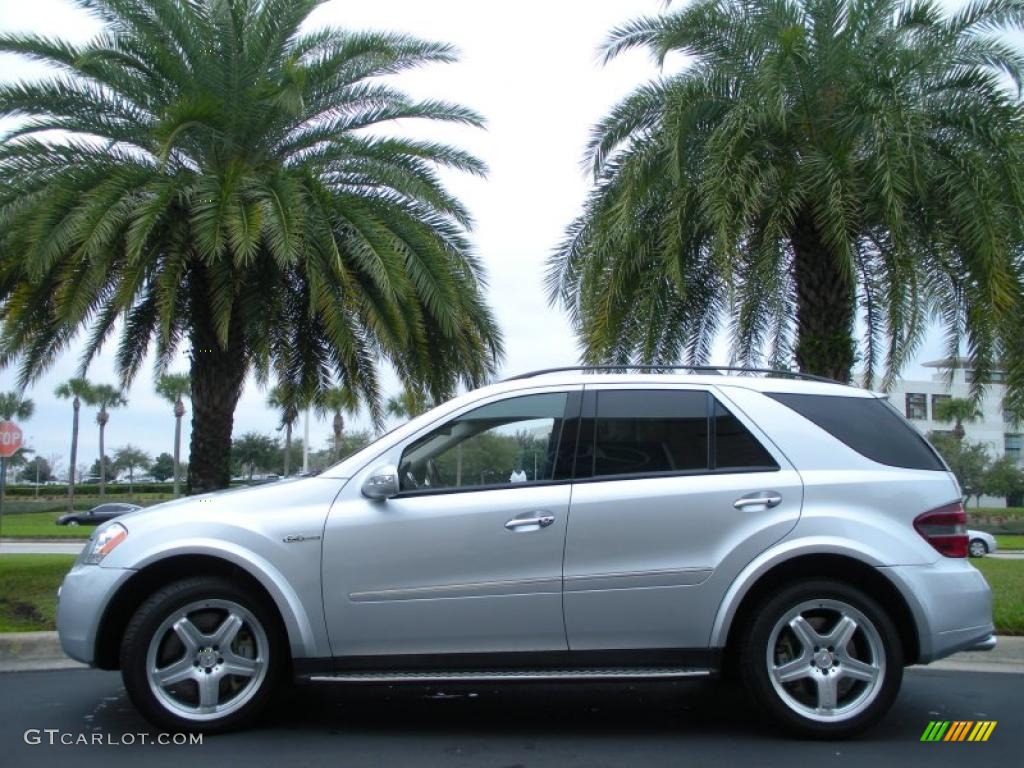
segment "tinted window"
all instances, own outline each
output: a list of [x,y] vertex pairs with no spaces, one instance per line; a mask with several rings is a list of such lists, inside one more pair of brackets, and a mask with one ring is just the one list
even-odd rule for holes
[[772,457],[739,420],[720,403],[715,401],[715,469],[779,469],[777,464]]
[[706,470],[708,466],[708,396],[706,392],[653,390],[643,391],[601,390],[596,393],[596,412],[592,461],[594,476],[633,474],[651,474],[692,470]]
[[567,398],[566,392],[510,398],[474,409],[454,419],[408,446],[403,453],[399,468],[402,491],[444,490],[550,481],[553,476]]
[[941,470],[946,469],[925,439],[899,416],[898,412],[884,401],[871,397],[851,397],[780,393],[766,393],[770,397],[785,405],[811,421],[865,457],[885,465],[914,469]]

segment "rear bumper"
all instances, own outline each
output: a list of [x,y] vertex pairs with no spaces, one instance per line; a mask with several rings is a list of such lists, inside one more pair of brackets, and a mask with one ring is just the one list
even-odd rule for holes
[[917,566],[895,566],[880,568],[901,591],[914,617],[919,643],[918,663],[928,663],[965,650],[986,650],[995,646],[991,591],[982,574],[962,558],[942,558],[932,564]]

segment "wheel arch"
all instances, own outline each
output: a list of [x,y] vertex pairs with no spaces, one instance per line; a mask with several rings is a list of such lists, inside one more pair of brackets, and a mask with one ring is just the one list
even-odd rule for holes
[[147,563],[128,579],[108,601],[98,626],[95,643],[94,663],[99,669],[116,670],[120,665],[119,655],[121,640],[128,623],[144,600],[158,589],[181,578],[201,575],[220,576],[247,587],[264,598],[275,610],[275,615],[288,638],[292,657],[302,655],[307,642],[312,642],[307,617],[297,615],[285,597],[267,586],[265,574],[256,575],[249,569],[225,557],[207,553],[176,553]]
[[921,650],[917,624],[912,609],[898,587],[877,568],[854,556],[840,553],[797,554],[774,564],[751,579],[737,600],[724,601],[715,624],[712,647],[726,647],[728,658],[736,647],[741,633],[759,604],[769,595],[783,585],[813,578],[831,578],[848,583],[864,591],[885,609],[895,625],[903,647],[905,663],[909,665],[917,662]]

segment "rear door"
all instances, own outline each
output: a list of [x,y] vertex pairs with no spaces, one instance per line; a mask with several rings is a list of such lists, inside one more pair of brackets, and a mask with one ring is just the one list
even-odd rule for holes
[[569,647],[573,650],[670,648],[706,648],[716,610],[733,579],[752,558],[789,532],[799,518],[803,488],[796,470],[744,414],[729,405],[719,393],[697,387],[673,386],[640,389],[619,385],[587,386],[584,397],[564,565],[564,610]]

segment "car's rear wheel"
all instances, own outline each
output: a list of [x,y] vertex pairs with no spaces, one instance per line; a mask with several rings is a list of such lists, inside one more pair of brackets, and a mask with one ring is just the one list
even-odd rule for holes
[[896,630],[884,609],[863,592],[838,581],[822,580],[788,586],[764,601],[753,617],[740,648],[741,675],[754,697],[782,726],[800,735],[819,738],[835,738],[853,735],[872,725],[889,709],[901,685],[904,653]]
[[989,551],[986,543],[981,539],[972,539],[969,543],[969,553],[971,557],[978,558],[985,556]]
[[66,525],[70,526],[75,527],[79,526],[79,522],[76,520],[72,519],[67,522]]
[[155,593],[143,603],[127,626],[121,648],[122,677],[131,700],[146,718],[165,730],[217,732],[237,727],[251,720],[268,702],[285,668],[285,643],[272,606],[260,596],[220,578],[198,577],[171,584]]

